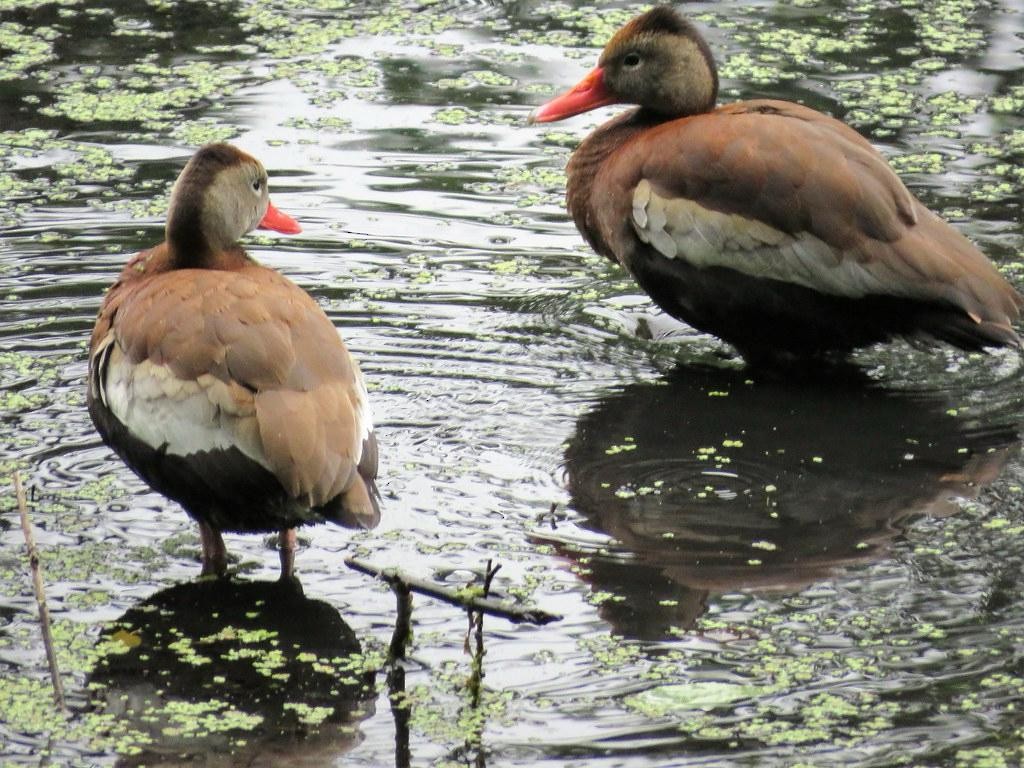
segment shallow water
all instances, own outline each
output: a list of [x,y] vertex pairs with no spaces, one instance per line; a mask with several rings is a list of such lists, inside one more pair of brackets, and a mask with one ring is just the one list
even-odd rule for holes
[[[891,344],[857,353],[861,377],[787,384],[747,375],[726,347],[659,314],[622,273],[587,251],[562,209],[563,166],[574,144],[611,110],[542,129],[524,125],[529,109],[591,67],[601,43],[639,7],[628,3],[474,2],[101,2],[0,0],[0,466],[27,479],[71,716],[55,715],[11,486],[0,500],[0,765],[180,765],[202,752],[209,764],[639,766],[725,765],[1000,766],[1024,760],[1024,627],[1020,361],[1013,355],[971,356]],[[233,140],[265,161],[276,205],[301,219],[302,235],[249,237],[250,251],[316,295],[361,361],[370,384],[382,451],[383,524],[366,534],[321,527],[300,532],[303,598],[264,583],[221,594],[196,583],[198,535],[180,509],[145,488],[97,439],[84,408],[85,344],[104,289],[131,253],[160,239],[168,188],[194,146],[213,139]],[[876,143],[916,193],[980,244],[1020,288],[1023,283],[1024,3],[1008,2],[807,3],[692,4],[722,65],[724,99],[783,96],[844,117]],[[483,703],[471,707],[465,614],[447,604],[416,598],[414,640],[404,682],[409,718],[393,712],[382,660],[396,614],[393,596],[341,562],[353,554],[455,586],[479,579],[488,558],[502,564],[495,587],[564,618],[541,628],[486,618]],[[273,582],[278,557],[263,536],[231,536],[227,543],[244,581]]]

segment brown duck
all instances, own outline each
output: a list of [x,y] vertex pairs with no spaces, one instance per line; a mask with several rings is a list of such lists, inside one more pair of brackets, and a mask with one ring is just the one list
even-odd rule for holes
[[596,251],[623,265],[658,305],[677,318],[730,342],[750,362],[840,353],[897,335],[945,341],[967,350],[1021,343],[1011,323],[1018,319],[1023,300],[979,250],[913,196],[870,143],[843,123],[806,107],[778,100],[751,100],[716,107],[718,79],[710,48],[691,23],[666,5],[630,20],[607,44],[596,67],[577,86],[533,111],[532,122],[556,121],[611,103],[640,105],[602,125],[581,143],[568,165],[567,206],[579,230]]
[[357,364],[322,309],[308,294],[276,271],[257,264],[236,242],[255,227],[297,234],[299,225],[269,202],[267,173],[258,160],[225,143],[201,148],[181,172],[171,195],[164,242],[133,257],[105,298],[91,338],[89,358],[88,409],[101,437],[148,485],[177,502],[200,524],[203,574],[225,575],[228,560],[220,532],[280,532],[281,578],[293,575],[296,526],[328,520],[349,527],[373,527],[380,520],[376,486],[377,450],[365,387]]

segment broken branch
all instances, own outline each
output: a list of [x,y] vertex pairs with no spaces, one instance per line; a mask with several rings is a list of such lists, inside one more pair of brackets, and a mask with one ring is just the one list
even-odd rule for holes
[[405,574],[394,568],[382,568],[355,557],[348,557],[344,562],[350,567],[361,572],[381,579],[393,586],[397,584],[404,585],[408,590],[439,599],[450,604],[469,610],[473,610],[506,619],[514,623],[527,623],[542,625],[561,619],[561,616],[540,610],[521,607],[507,600],[495,597],[475,595],[465,590],[456,590]]

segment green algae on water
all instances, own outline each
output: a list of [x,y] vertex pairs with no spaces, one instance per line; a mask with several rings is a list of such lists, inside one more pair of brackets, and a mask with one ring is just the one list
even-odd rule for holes
[[247,73],[239,66],[218,66],[206,61],[191,61],[164,68],[147,62],[134,65],[117,81],[105,76],[69,82],[59,89],[54,105],[39,109],[45,115],[67,118],[82,123],[108,122],[137,124],[150,129],[167,128],[181,111],[206,99],[223,99],[239,88],[239,80]]
[[[49,27],[28,28],[16,22],[0,21],[0,82],[21,79],[30,70],[45,64],[55,58],[54,43],[59,37],[57,30]],[[6,9],[0,3],[0,12]]]
[[754,686],[717,682],[704,682],[695,681],[691,682],[658,686],[627,697],[624,702],[628,707],[651,717],[662,717],[669,714],[689,710],[709,710],[724,707],[745,699],[749,699],[763,693],[762,689]]

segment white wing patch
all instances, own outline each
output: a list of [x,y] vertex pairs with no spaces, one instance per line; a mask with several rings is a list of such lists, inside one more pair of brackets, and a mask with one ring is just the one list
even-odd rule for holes
[[199,452],[236,447],[247,457],[270,470],[260,440],[253,394],[237,384],[228,384],[207,374],[191,381],[178,379],[168,367],[147,360],[137,364],[131,363],[115,343],[105,370],[100,372],[102,398],[113,414],[134,436],[155,449],[165,446],[167,454],[185,456]]
[[641,180],[633,194],[632,225],[639,238],[668,259],[681,259],[699,268],[726,267],[756,278],[769,278],[792,283],[824,293],[853,298],[880,294],[928,298],[930,286],[912,284],[882,262],[874,261],[868,266],[851,254],[844,254],[808,232],[793,236],[760,221],[703,207],[692,199],[659,197],[647,180]]
[[356,430],[358,443],[355,455],[357,463],[361,459],[363,443],[373,431],[373,415],[365,382],[357,361],[353,357],[352,361],[355,384],[355,391]]

